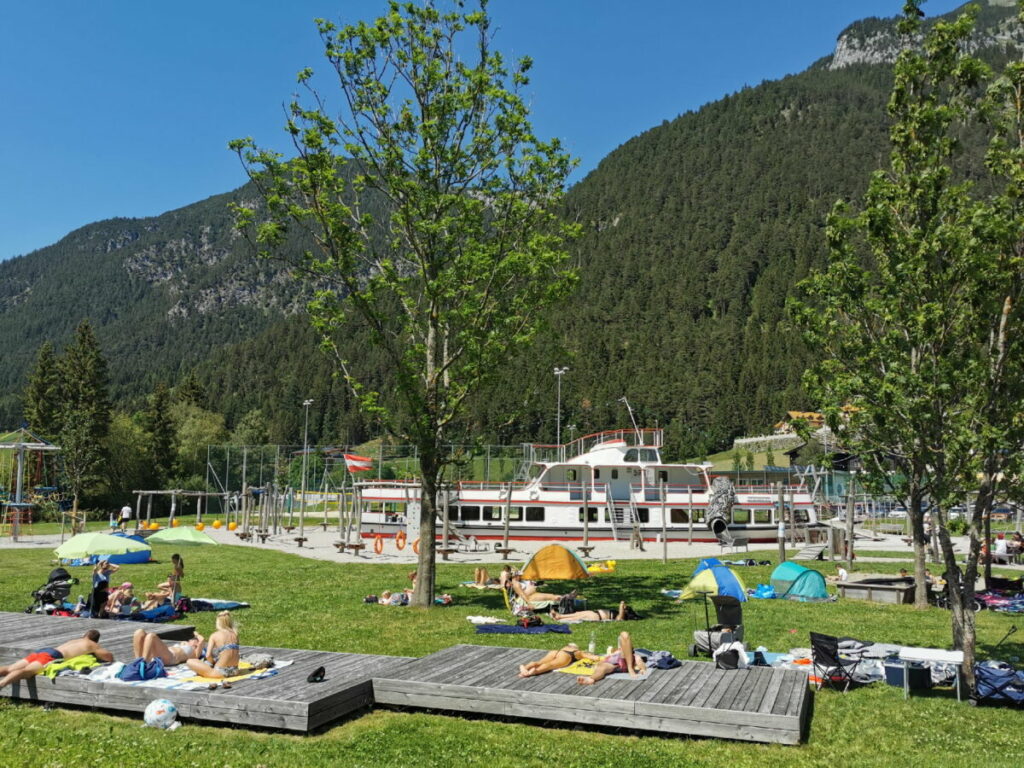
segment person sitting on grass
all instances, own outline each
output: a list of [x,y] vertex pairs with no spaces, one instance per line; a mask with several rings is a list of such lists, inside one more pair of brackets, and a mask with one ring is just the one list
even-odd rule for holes
[[[522,579],[519,574],[513,574],[508,583],[513,595],[527,607],[533,609],[545,608],[547,604],[556,603],[564,596],[551,593],[538,592],[536,582]],[[567,596],[574,598],[578,595],[574,588]]]
[[81,638],[69,641],[55,647],[46,647],[29,654],[22,659],[10,665],[0,667],[0,689],[10,684],[31,678],[39,674],[49,662],[90,654],[102,662],[113,662],[113,654],[98,644],[100,634],[98,630],[89,629]]
[[[186,660],[187,666],[199,676],[211,678],[226,678],[239,674],[240,650],[238,630],[229,611],[223,611],[217,614],[216,629],[210,636],[205,653],[206,662],[194,657]],[[224,687],[229,687],[226,682]]]
[[155,658],[161,659],[165,666],[171,666],[185,664],[188,659],[199,659],[202,652],[203,637],[199,634],[194,632],[191,639],[168,646],[156,633],[148,632],[142,629],[137,629],[133,636],[133,650],[136,657],[140,657],[147,661],[151,661]]
[[477,567],[474,572],[474,581],[473,586],[479,588],[496,588],[504,586],[511,577],[511,566],[505,565],[502,570],[499,578],[491,578],[486,567]]
[[106,613],[112,616],[116,616],[123,613],[129,613],[134,606],[138,604],[133,592],[133,584],[130,582],[124,582],[119,586],[110,591],[108,599],[105,608]]
[[572,622],[576,621],[587,622],[620,621],[629,620],[639,620],[640,616],[624,601],[620,602],[617,610],[605,609],[586,610],[561,614],[552,609],[549,614],[555,621]]

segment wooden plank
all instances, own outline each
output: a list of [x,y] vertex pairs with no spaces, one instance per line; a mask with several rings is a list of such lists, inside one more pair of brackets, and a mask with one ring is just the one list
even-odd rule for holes
[[740,709],[749,712],[758,710],[772,676],[771,669],[763,667],[758,667],[754,685],[751,690],[746,700]]
[[692,676],[684,687],[667,694],[662,701],[667,703],[687,705],[705,686],[709,685],[714,671],[714,665],[709,663],[690,662],[688,666],[687,672],[691,672]]
[[771,713],[780,688],[786,678],[785,670],[777,668],[772,668],[772,677],[768,685],[761,703],[756,711],[765,714]]

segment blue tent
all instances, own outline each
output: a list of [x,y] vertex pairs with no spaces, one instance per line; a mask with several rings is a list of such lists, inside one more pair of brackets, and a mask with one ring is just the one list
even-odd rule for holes
[[807,568],[792,561],[786,561],[777,566],[771,575],[770,580],[778,598],[802,601],[817,601],[829,599],[824,576],[818,571]]
[[706,595],[729,595],[742,602],[747,600],[746,589],[739,577],[730,569],[723,565],[712,565],[696,575],[682,591],[680,595],[681,600],[693,599]]
[[701,560],[691,575],[691,579],[695,577],[704,570],[717,565],[725,565],[718,559],[713,557]]

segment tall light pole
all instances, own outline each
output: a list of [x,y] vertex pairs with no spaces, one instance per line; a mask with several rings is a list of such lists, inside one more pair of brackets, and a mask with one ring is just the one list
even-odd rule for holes
[[560,432],[561,430],[560,421],[561,409],[560,411],[561,395],[561,386],[562,376],[569,371],[569,367],[555,367],[553,372],[557,380],[557,405],[556,428],[556,444],[561,445]]
[[300,532],[299,537],[301,546],[304,535],[304,518],[306,506],[307,473],[308,451],[308,417],[309,407],[315,402],[311,399],[307,399],[303,401],[304,413],[304,427],[303,452],[301,494],[300,515]]

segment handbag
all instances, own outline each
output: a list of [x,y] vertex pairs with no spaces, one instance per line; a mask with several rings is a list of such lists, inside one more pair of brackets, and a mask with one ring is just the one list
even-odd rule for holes
[[544,625],[541,618],[535,615],[530,615],[521,617],[518,622],[520,626],[527,628]]

